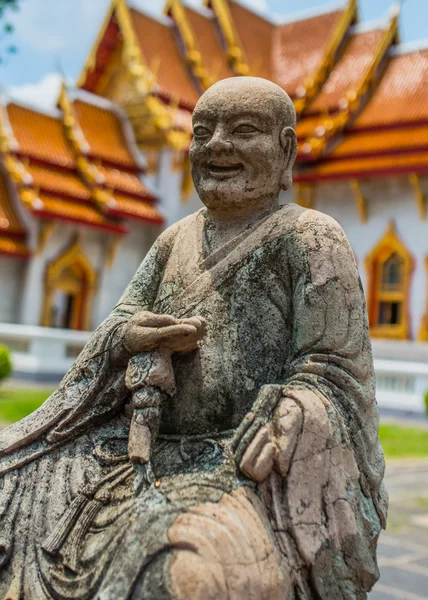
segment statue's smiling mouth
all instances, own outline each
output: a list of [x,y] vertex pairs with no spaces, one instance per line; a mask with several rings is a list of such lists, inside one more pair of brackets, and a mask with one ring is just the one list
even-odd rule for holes
[[244,167],[242,163],[231,164],[211,163],[211,162],[206,165],[210,174],[210,175],[218,177],[232,177],[238,174],[243,171]]

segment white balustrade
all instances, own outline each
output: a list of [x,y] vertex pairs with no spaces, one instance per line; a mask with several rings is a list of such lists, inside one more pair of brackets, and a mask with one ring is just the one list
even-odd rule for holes
[[[91,333],[86,332],[21,325],[0,323],[0,343],[11,348],[14,367],[14,376],[34,380],[59,380],[70,367],[90,337]],[[428,389],[428,361],[424,361],[428,349],[428,345],[409,342],[404,346],[402,343],[374,341],[375,358],[374,362],[377,382],[377,399],[380,407],[391,408],[421,413],[425,411],[424,395]],[[418,361],[398,360],[391,358],[379,358],[379,355],[398,356],[417,357]]]
[[376,376],[376,395],[379,406],[382,407],[421,413],[425,412],[424,396],[428,389],[428,363],[424,362],[401,361],[388,359],[375,359],[374,361]]
[[0,344],[5,345],[11,349],[15,377],[33,380],[60,380],[70,367],[90,337],[91,332],[87,332],[22,325],[0,323]]

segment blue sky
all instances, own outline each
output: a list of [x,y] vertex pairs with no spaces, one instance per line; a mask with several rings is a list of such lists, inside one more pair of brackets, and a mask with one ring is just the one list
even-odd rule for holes
[[[39,105],[49,105],[55,95],[58,84],[59,63],[68,77],[75,79],[79,73],[94,41],[111,0],[21,0],[21,11],[12,19],[16,29],[10,41],[17,45],[19,53],[8,58],[6,65],[0,65],[0,83],[15,96]],[[403,42],[428,39],[428,0],[408,0],[403,3],[401,18],[401,37]],[[304,10],[326,5],[326,0],[241,0],[250,6],[274,15],[288,15]],[[361,21],[381,18],[387,14],[393,4],[393,0],[359,0]],[[132,5],[160,14],[165,0],[132,0]],[[195,4],[200,4],[203,0],[191,0]],[[338,4],[338,0],[333,0],[332,4]]]

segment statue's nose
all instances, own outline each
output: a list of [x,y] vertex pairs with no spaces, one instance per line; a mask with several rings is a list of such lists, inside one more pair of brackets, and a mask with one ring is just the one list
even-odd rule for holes
[[207,143],[206,148],[216,153],[229,151],[233,148],[232,144],[225,136],[223,132],[215,132],[210,141]]

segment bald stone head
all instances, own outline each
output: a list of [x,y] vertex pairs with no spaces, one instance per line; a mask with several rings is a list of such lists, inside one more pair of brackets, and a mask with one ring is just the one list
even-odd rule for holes
[[277,201],[280,190],[290,188],[292,181],[292,169],[296,158],[297,146],[295,131],[296,117],[293,103],[289,97],[279,86],[265,79],[250,77],[235,77],[220,81],[208,89],[200,98],[193,112],[193,127],[194,135],[190,150],[190,158],[193,180],[197,191],[202,201],[209,209],[229,213],[250,213],[262,210],[264,204]]

